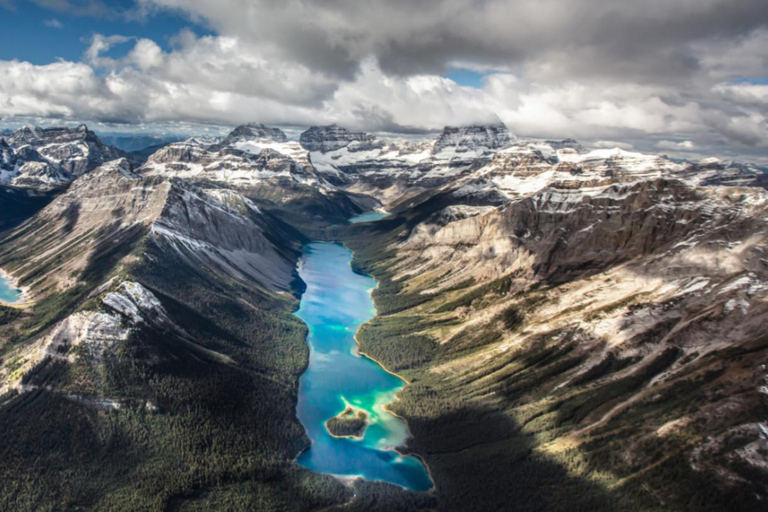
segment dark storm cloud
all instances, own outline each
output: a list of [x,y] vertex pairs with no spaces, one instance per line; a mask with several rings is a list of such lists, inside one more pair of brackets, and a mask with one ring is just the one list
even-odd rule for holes
[[374,0],[363,2],[332,0],[315,0],[275,2],[262,0],[144,0],[154,4],[174,7],[207,20],[222,33],[273,45],[289,57],[313,68],[348,78],[362,56],[374,54],[385,72],[404,74],[443,72],[451,62],[467,60],[492,65],[526,67],[551,78],[564,79],[584,76],[647,81],[685,77],[702,69],[693,45],[702,41],[733,40],[768,25],[768,9],[764,0],[615,0],[611,2],[600,0],[432,0],[410,1]]

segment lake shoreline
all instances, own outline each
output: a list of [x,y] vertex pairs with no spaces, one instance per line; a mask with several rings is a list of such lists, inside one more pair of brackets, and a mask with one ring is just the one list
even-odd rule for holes
[[[309,439],[309,446],[297,455],[296,460],[302,467],[348,481],[351,477],[372,481],[384,481],[415,492],[433,492],[435,487],[431,471],[419,454],[407,452],[407,441],[413,437],[410,427],[405,419],[391,411],[388,406],[399,399],[397,395],[409,382],[360,350],[357,335],[361,327],[379,314],[371,293],[380,285],[372,276],[355,272],[352,266],[354,252],[341,242],[319,241],[305,244],[297,268],[309,292],[302,295],[299,307],[295,313],[309,328],[307,339],[310,349],[310,361],[301,377],[297,415]],[[328,413],[338,396],[346,396],[354,407],[368,414],[371,421],[360,435],[333,435],[326,423],[338,414],[339,409]],[[330,364],[336,374],[327,374],[321,369]],[[354,363],[344,358],[365,359],[368,363]],[[386,457],[376,456],[376,452],[393,454]],[[366,388],[364,383],[370,381],[374,387]],[[360,284],[370,282],[366,288],[360,289]],[[349,334],[336,335],[340,329]],[[343,263],[345,270],[339,268]]]
[[10,302],[0,299],[0,305],[16,309],[24,309],[33,305],[35,303],[29,298],[30,286],[20,286],[18,279],[0,267],[0,277],[7,281],[8,285],[10,288],[19,292],[19,300],[14,302]]

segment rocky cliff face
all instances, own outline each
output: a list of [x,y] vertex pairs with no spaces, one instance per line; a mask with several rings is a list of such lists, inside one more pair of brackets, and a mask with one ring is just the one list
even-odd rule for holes
[[384,204],[390,204],[410,195],[451,181],[467,173],[473,165],[477,165],[490,153],[509,144],[512,138],[503,124],[485,126],[447,127],[436,140],[417,144],[403,141],[381,141],[365,134],[354,134],[336,126],[310,129],[302,135],[303,146],[309,150],[312,163],[320,175],[330,182],[350,192],[371,195]]
[[2,156],[0,163],[0,184],[11,185],[15,187],[44,191],[62,187],[78,177],[109,161],[119,158],[129,158],[132,164],[137,163],[130,155],[103,143],[94,132],[90,131],[84,124],[75,128],[41,128],[33,126],[24,127],[14,132],[0,143],[0,152]]
[[236,198],[229,192],[227,199],[230,203],[237,201],[241,207],[239,211],[226,205],[215,197],[199,189],[192,188],[175,181],[171,187],[162,214],[152,223],[151,233],[159,244],[168,244],[186,258],[193,258],[198,266],[215,269],[230,277],[257,283],[270,290],[290,292],[294,274],[294,260],[287,256],[284,249],[268,239],[269,232],[259,210],[252,202],[241,196]]
[[285,136],[280,130],[277,137],[271,137],[271,129],[246,126],[235,129],[224,141],[212,143],[206,140],[194,139],[168,145],[154,154],[140,170],[142,174],[182,178],[199,183],[218,183],[232,188],[243,189],[264,184],[290,181],[317,189],[330,189],[329,185],[316,174],[308,159],[308,154],[298,143],[285,141]]
[[340,144],[331,135],[331,147],[321,148],[323,130],[313,131],[310,160],[317,172],[329,182],[346,191],[371,195],[387,207],[394,207],[419,193],[458,182],[465,186],[455,194],[475,197],[481,203],[492,200],[500,204],[511,198],[536,192],[551,184],[579,188],[662,177],[680,179],[698,185],[763,186],[765,173],[760,167],[728,162],[711,161],[679,163],[662,156],[644,154],[616,149],[587,150],[572,139],[561,141],[536,141],[513,138],[502,124],[485,126],[447,127],[435,141],[419,143],[371,141],[364,144],[357,142]]
[[0,184],[9,185],[20,188],[43,191],[60,187],[72,180],[72,175],[59,165],[44,158],[40,153],[30,146],[24,146],[15,151],[4,139],[0,139]]
[[479,153],[490,150],[506,147],[512,142],[512,138],[504,124],[500,123],[489,125],[476,125],[460,127],[445,127],[435,143],[433,149],[433,154],[439,154],[446,151],[452,151],[456,153],[461,153],[472,151]]

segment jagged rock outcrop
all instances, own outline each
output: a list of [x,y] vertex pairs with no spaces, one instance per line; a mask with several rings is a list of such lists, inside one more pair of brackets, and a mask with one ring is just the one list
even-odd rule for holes
[[0,139],[0,184],[20,188],[43,191],[54,189],[72,181],[72,175],[59,165],[46,159],[36,150],[30,146],[23,146],[16,150],[6,143],[5,139]]
[[186,164],[196,163],[204,160],[208,154],[208,148],[213,144],[195,138],[191,138],[186,140],[169,144],[152,154],[148,160],[151,162],[159,164],[171,164],[175,163]]
[[[470,277],[496,278],[516,269],[531,279],[564,282],[583,274],[599,272],[610,266],[669,250],[694,236],[697,244],[707,245],[710,238],[723,237],[729,232],[743,236],[760,234],[766,228],[759,219],[768,197],[762,189],[715,189],[699,188],[680,180],[659,178],[583,189],[551,185],[538,192],[499,206],[463,206],[464,196],[452,196],[457,204],[443,208],[412,229],[408,237],[400,246],[403,255],[412,253],[417,260],[402,259],[401,266],[417,274],[446,267],[452,268],[440,286],[448,287]],[[450,262],[443,261],[450,252]],[[457,261],[463,262],[454,270]]]
[[494,151],[507,146],[512,139],[503,123],[484,126],[446,127],[441,135],[434,141],[415,143],[404,141],[379,141],[363,138],[364,134],[352,134],[335,126],[310,129],[301,136],[308,140],[301,143],[310,150],[310,158],[318,173],[330,182],[351,192],[369,194],[384,204],[396,202],[415,193],[450,182],[465,174]]

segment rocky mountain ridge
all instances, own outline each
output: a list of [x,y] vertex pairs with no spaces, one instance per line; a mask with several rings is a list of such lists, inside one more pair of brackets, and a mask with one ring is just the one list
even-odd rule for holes
[[76,178],[109,161],[119,158],[128,158],[134,163],[138,163],[129,154],[103,143],[96,134],[88,129],[86,125],[81,125],[75,128],[42,128],[34,126],[26,126],[13,132],[7,137],[0,140],[0,184],[38,191],[46,191],[64,186]]
[[[674,177],[705,185],[764,186],[766,170],[758,166],[710,159],[700,162],[678,162],[663,156],[613,149],[587,150],[571,138],[561,141],[541,141],[513,138],[502,124],[459,128],[447,127],[435,141],[419,143],[379,141],[369,138],[363,147],[356,141],[339,143],[333,135],[334,148],[310,152],[310,160],[319,173],[329,182],[346,191],[371,195],[385,205],[395,205],[416,193],[461,180],[467,184],[466,193],[503,196],[502,202],[516,195],[542,189],[551,183],[560,182],[583,186],[661,177]],[[316,138],[323,132],[314,131]]]

